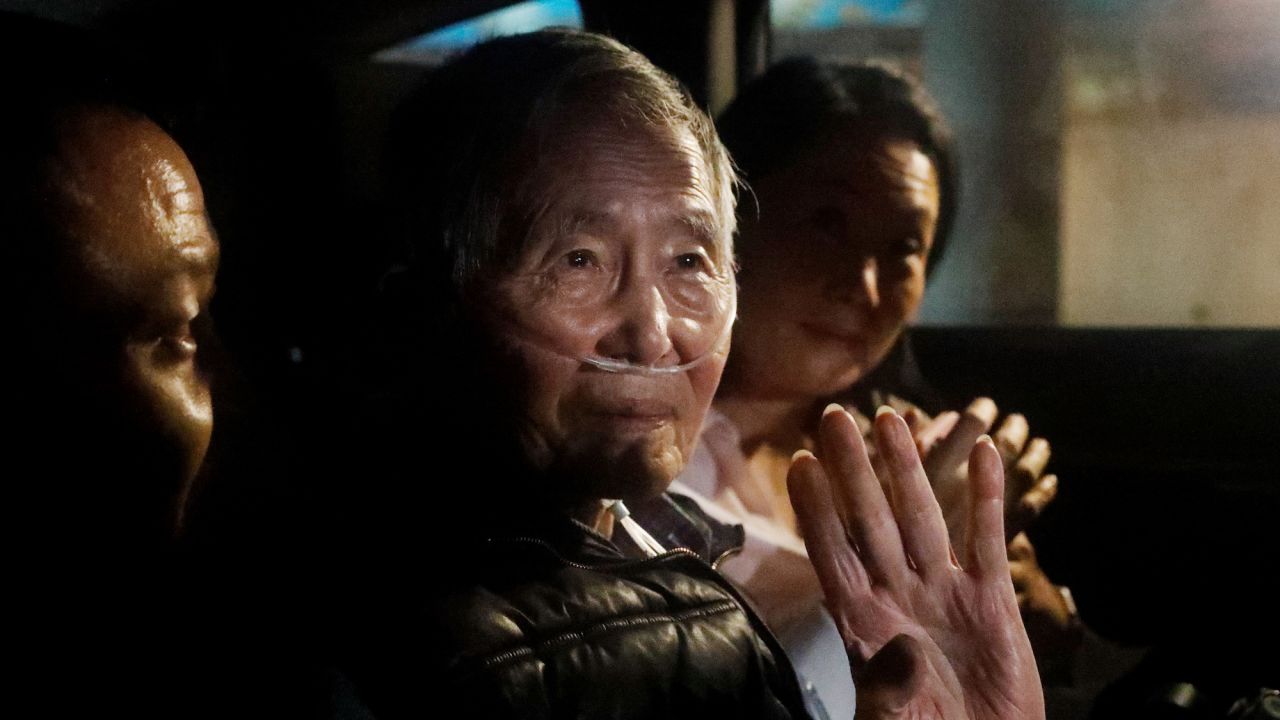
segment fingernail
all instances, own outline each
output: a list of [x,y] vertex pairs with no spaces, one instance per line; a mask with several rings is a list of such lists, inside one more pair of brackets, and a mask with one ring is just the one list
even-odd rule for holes
[[894,414],[895,412],[891,406],[885,405],[881,405],[876,412],[876,417],[877,419],[882,416],[888,414]]
[[822,415],[824,417],[834,412],[838,412],[843,411],[843,407],[837,403],[831,403],[825,407]]
[[793,463],[802,458],[812,458],[814,457],[811,451],[802,448],[796,451],[791,457],[792,464]]
[[983,434],[977,439],[977,443],[986,443],[994,447],[994,443],[992,439],[989,435]]

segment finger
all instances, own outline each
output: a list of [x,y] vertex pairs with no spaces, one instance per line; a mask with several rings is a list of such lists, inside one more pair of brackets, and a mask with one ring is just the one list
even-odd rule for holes
[[922,457],[927,457],[937,443],[947,436],[955,427],[960,418],[960,414],[954,411],[946,411],[935,418],[922,429],[916,436],[916,442]]
[[1006,533],[1015,535],[1023,531],[1038,518],[1045,508],[1056,496],[1058,488],[1058,476],[1050,474],[1045,476],[1038,481],[1033,488],[1024,494],[1016,504],[1011,518],[1006,525]]
[[1012,564],[1020,561],[1029,560],[1034,561],[1034,549],[1029,539],[1025,533],[1018,532],[1007,544],[1007,556]]
[[927,421],[922,412],[915,407],[911,407],[901,414],[913,438],[917,436],[924,427]]
[[865,438],[871,432],[872,424],[872,420],[852,406],[844,406],[845,411],[849,413],[853,418],[861,434]]
[[966,569],[978,577],[987,578],[996,577],[1007,578],[1010,574],[1003,523],[1003,469],[999,455],[989,438],[984,438],[976,444],[971,453],[969,463],[969,477],[972,490],[969,525],[967,536]]
[[911,409],[918,409],[914,404],[892,393],[881,402],[876,405],[877,408],[882,405],[887,405],[892,408],[895,412],[901,416]]
[[1012,468],[1021,456],[1028,439],[1029,427],[1024,416],[1015,413],[1008,416],[993,437],[994,443],[1002,458],[1006,471]]
[[1029,509],[1033,517],[1038,517],[1049,503],[1055,498],[1058,490],[1058,479],[1056,475],[1052,474],[1044,477],[1027,493],[1022,497],[1021,504]]
[[950,565],[951,556],[949,540],[941,509],[935,497],[905,424],[890,408],[883,408],[877,413],[875,436],[879,450],[884,455],[892,477],[893,509],[904,550],[921,574],[928,575]]
[[1051,455],[1049,442],[1042,438],[1035,438],[1028,443],[1025,450],[1012,468],[1010,481],[1006,491],[1006,503],[1011,505],[1015,503],[1036,484],[1042,475]]
[[988,431],[994,422],[998,411],[994,402],[988,398],[979,398],[971,403],[964,413],[958,420],[953,430],[929,454],[925,464],[925,471],[937,490],[944,495],[950,496],[960,491],[952,485],[963,482],[963,478],[957,479],[956,472],[961,464],[964,463],[977,439]]
[[1012,562],[1010,565],[1010,578],[1016,593],[1023,593],[1027,591],[1031,578],[1031,570],[1025,563],[1019,562]]
[[794,454],[787,478],[787,487],[791,503],[797,517],[797,524],[828,604],[839,624],[841,616],[840,610],[850,611],[870,590],[869,578],[849,541],[844,527],[836,513],[834,499],[822,466],[812,454],[804,449]]
[[906,634],[899,634],[890,640],[855,673],[855,685],[859,694],[854,719],[893,717],[899,716],[920,691],[924,676],[926,664],[923,651],[918,641]]
[[869,574],[875,581],[893,585],[905,574],[907,567],[898,528],[885,494],[868,458],[867,449],[850,416],[837,406],[828,406],[820,422],[818,438],[822,465],[831,484],[831,493],[835,500],[835,508],[849,535],[858,545],[860,556]]
[[[891,473],[883,455],[875,449],[874,445],[868,445],[868,450],[873,470],[880,484],[882,492],[890,506],[891,511],[893,502],[891,484],[890,486]],[[864,443],[868,441],[864,437]]]
[[923,409],[916,405],[908,403],[908,406],[905,412],[910,412],[916,415],[919,419],[921,428],[925,427],[933,421],[933,418]]

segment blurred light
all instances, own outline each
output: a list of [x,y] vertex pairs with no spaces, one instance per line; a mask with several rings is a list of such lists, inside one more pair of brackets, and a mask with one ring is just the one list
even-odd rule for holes
[[378,53],[374,59],[386,62],[438,62],[448,55],[494,37],[528,32],[552,26],[583,27],[583,21],[577,0],[529,0],[430,32]]
[[923,21],[925,13],[925,0],[770,0],[772,24],[776,27],[798,30],[826,30],[852,25],[918,25]]

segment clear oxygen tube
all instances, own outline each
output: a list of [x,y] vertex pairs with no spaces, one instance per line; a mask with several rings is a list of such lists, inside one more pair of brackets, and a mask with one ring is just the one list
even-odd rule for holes
[[698,343],[699,347],[688,360],[675,365],[644,364],[632,362],[624,359],[612,358],[590,353],[575,353],[559,346],[555,342],[535,334],[519,331],[518,336],[522,343],[536,347],[545,352],[584,364],[601,371],[619,374],[657,377],[674,375],[686,372],[704,363],[718,354],[723,354],[732,332],[734,318],[729,316],[711,337],[712,341],[702,346],[706,339]]
[[[664,283],[657,283],[623,298],[604,289],[581,292],[561,284],[547,297],[523,305],[508,301],[500,312],[511,338],[545,352],[578,362],[604,372],[639,376],[668,376],[686,372],[727,351],[736,313],[736,296],[730,278],[727,288],[719,282],[693,282],[679,278]],[[624,332],[621,326],[633,323],[656,323],[672,347],[662,358],[646,363],[635,362],[622,356],[612,357],[602,354],[602,347],[607,352],[610,334]],[[627,342],[618,343],[619,349],[626,349]]]
[[669,366],[643,365],[620,360],[591,355],[584,355],[575,359],[602,371],[624,374],[649,375],[671,375],[685,372],[701,364],[716,354],[717,350],[724,345],[732,331],[732,318],[730,318],[718,335],[714,343],[704,352],[681,364]]
[[632,518],[630,512],[621,500],[603,499],[601,503],[623,529],[635,544],[648,557],[655,557],[667,552],[660,544]]

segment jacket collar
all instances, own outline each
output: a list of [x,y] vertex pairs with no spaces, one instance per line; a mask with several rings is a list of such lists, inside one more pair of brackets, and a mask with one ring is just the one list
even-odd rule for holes
[[706,514],[692,498],[676,493],[668,492],[653,500],[631,508],[633,517],[667,550],[681,547],[692,551],[713,567],[726,557],[740,551],[745,543],[745,532],[742,525],[722,523]]
[[[692,552],[712,566],[740,550],[745,542],[745,531],[741,525],[722,523],[705,514],[691,498],[674,493],[665,493],[656,499],[629,508],[637,522],[667,550],[682,548]],[[566,560],[586,564],[614,562],[643,557],[643,553],[621,529],[616,529],[610,540],[583,523],[561,513],[546,513],[524,517],[489,535],[488,542],[528,541],[544,545]]]

